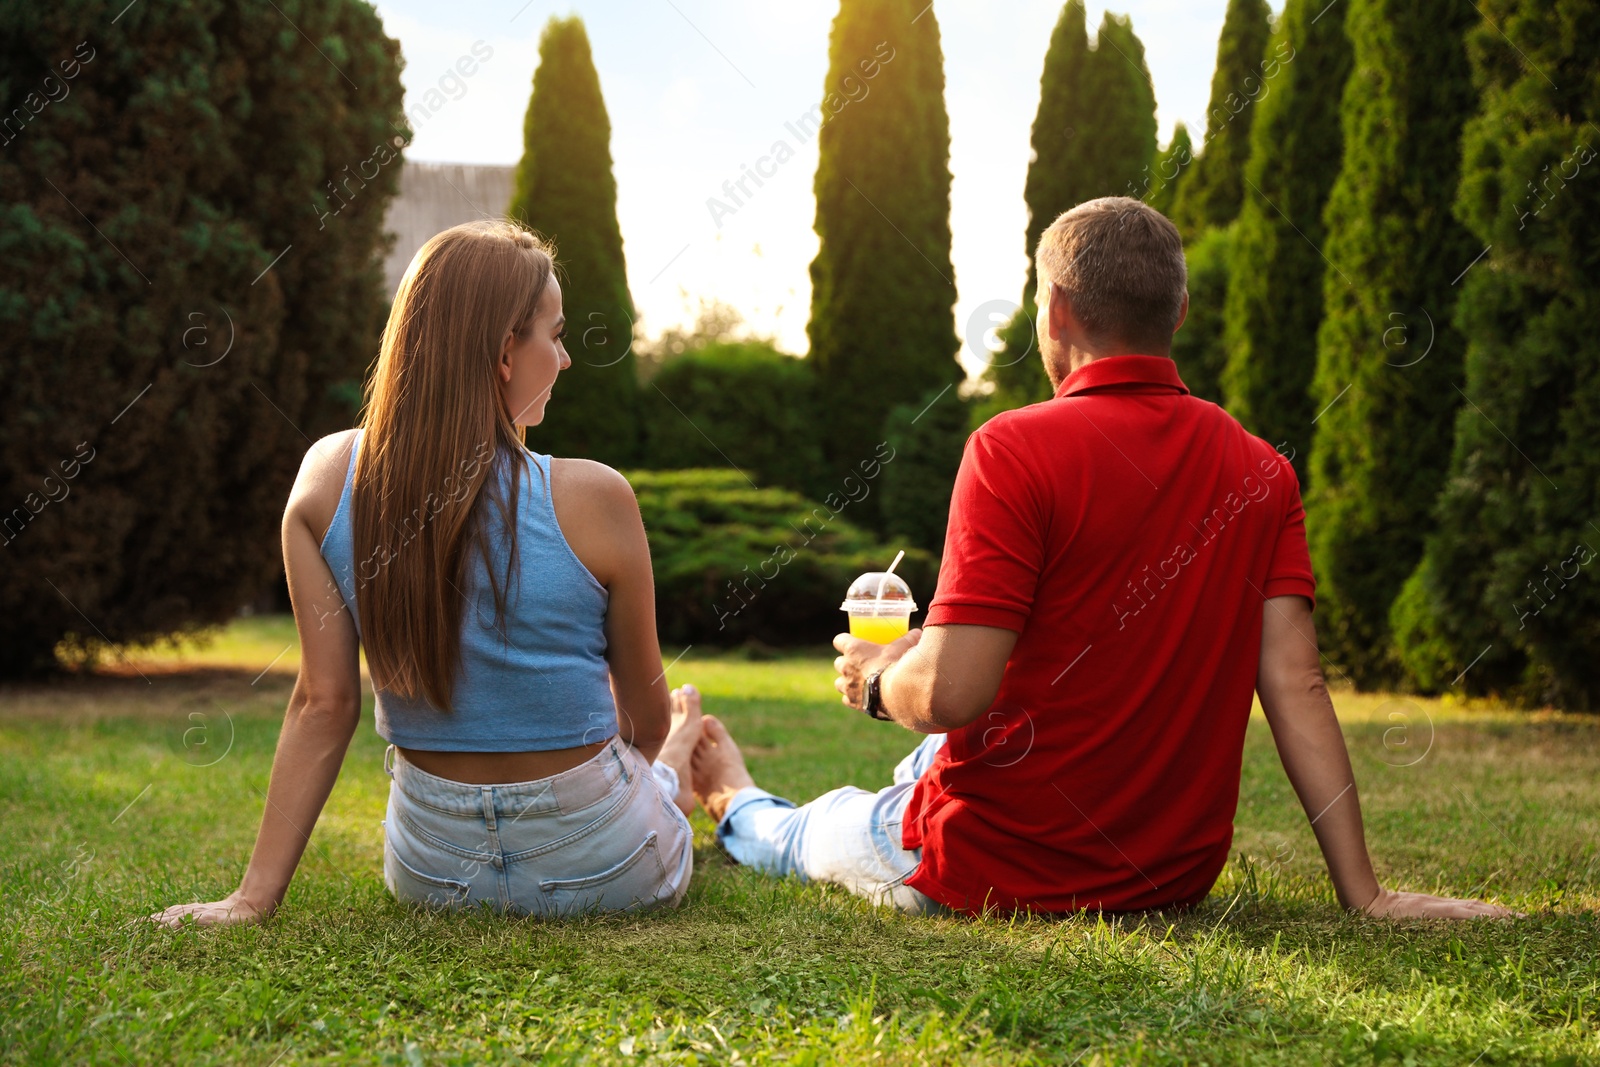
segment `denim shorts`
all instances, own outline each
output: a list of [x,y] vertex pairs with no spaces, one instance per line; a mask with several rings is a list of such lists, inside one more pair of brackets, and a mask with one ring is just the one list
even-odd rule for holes
[[395,899],[451,910],[484,904],[510,913],[549,917],[629,911],[677,905],[687,888],[692,868],[692,833],[687,819],[673,802],[677,776],[666,765],[649,763],[631,746],[615,737],[602,751],[581,765],[545,779],[479,786],[433,776],[410,763],[391,744],[384,765],[392,780],[385,821],[384,879]]

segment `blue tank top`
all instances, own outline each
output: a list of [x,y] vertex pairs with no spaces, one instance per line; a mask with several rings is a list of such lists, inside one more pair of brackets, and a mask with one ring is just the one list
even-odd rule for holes
[[[439,710],[422,698],[408,699],[380,688],[375,693],[377,733],[394,745],[426,751],[531,751],[570,748],[609,740],[619,729],[609,678],[604,627],[609,594],[574,554],[559,526],[550,493],[550,456],[531,453],[524,454],[515,530],[519,567],[506,591],[504,629],[496,627],[493,593],[482,555],[470,550],[465,573],[460,662],[452,694],[452,711]],[[352,523],[352,487],[362,431],[357,431],[338,508],[320,546],[360,635]],[[509,544],[497,511],[490,507],[485,525],[492,572],[503,581]],[[513,464],[501,455],[492,473],[508,491]]]

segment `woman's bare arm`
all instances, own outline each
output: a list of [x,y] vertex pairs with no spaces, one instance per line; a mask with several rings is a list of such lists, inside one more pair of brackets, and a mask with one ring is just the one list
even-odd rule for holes
[[301,664],[275,753],[262,819],[252,857],[238,889],[221,901],[172,906],[150,918],[176,928],[189,916],[200,925],[257,921],[270,915],[283,900],[310,835],[335,782],[359,718],[361,695],[356,630],[320,551],[320,541],[332,519],[343,487],[354,432],[346,432],[320,440],[305,457],[284,515],[282,535],[285,564],[301,650]]
[[559,523],[580,560],[609,592],[606,621],[607,655],[620,735],[653,762],[670,728],[669,694],[657,636],[653,577],[648,544],[634,491],[621,474],[605,465],[585,460],[561,459],[552,461],[553,494]]

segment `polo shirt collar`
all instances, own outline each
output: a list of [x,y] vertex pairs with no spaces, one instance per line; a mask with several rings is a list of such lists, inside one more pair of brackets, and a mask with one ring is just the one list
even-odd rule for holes
[[1121,355],[1095,359],[1069,375],[1057,390],[1055,396],[1059,398],[1104,388],[1123,386],[1148,386],[1169,388],[1180,394],[1190,393],[1179,375],[1174,361],[1170,357],[1142,355]]

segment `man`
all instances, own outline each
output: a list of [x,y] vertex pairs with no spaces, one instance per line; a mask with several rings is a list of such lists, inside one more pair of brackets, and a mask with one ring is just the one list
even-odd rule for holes
[[839,634],[836,684],[846,704],[930,736],[895,772],[894,785],[876,794],[840,788],[801,808],[756,788],[724,726],[709,715],[693,759],[694,786],[732,858],[766,872],[834,882],[911,911],[1121,911],[1193,905],[1206,897],[1229,855],[1252,692],[1258,692],[1286,771],[1313,826],[1341,905],[1373,915],[1459,918],[1510,914],[1486,903],[1385,890],[1376,880],[1367,851],[1352,770],[1322,674],[1312,615],[1314,588],[1296,476],[1286,460],[1215,405],[1190,396],[1167,353],[1188,308],[1181,238],[1169,220],[1136,199],[1105,198],[1080,205],[1057,219],[1038,242],[1038,338],[1054,399],[997,416],[969,437],[954,490],[940,581],[923,629],[884,647]]

